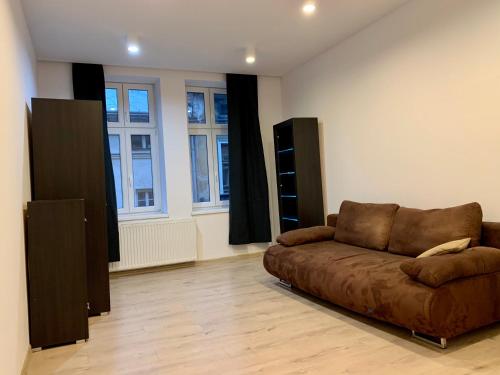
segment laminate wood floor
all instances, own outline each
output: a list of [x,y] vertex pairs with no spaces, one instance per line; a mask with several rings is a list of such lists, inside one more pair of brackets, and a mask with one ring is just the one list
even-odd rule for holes
[[283,374],[454,374],[500,374],[500,325],[494,325],[450,341],[448,350],[443,351],[412,340],[408,331],[363,317],[297,292],[284,289],[262,268],[262,255],[203,263],[192,267],[111,278],[112,313],[108,316],[90,318],[90,342],[44,350],[31,355],[27,371],[28,375],[49,374]]

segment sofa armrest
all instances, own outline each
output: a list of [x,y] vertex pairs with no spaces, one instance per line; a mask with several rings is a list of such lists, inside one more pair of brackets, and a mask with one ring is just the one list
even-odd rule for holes
[[447,282],[462,278],[492,273],[500,271],[500,249],[488,247],[474,247],[455,254],[448,254],[408,260],[400,264],[401,270],[413,279],[422,283],[428,286],[436,288]]
[[338,215],[339,214],[329,214],[327,217],[327,226],[333,227],[335,228],[337,223]]
[[317,226],[289,231],[282,234],[277,237],[277,242],[284,246],[294,246],[314,242],[318,242],[322,241],[333,240],[335,233],[335,228],[327,226]]

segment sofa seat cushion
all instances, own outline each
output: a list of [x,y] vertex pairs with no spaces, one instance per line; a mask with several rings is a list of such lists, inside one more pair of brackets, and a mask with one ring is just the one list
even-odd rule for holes
[[[386,321],[423,333],[435,336],[449,338],[498,319],[500,312],[495,308],[500,297],[500,273],[491,274],[454,281],[437,288],[432,288],[413,280],[401,270],[400,266],[408,257],[382,252],[377,252],[343,244],[332,241],[323,242],[294,247],[273,246],[264,254],[264,266],[268,272],[279,278],[290,282],[293,286],[326,300],[367,316]],[[478,295],[477,290],[483,291]]]
[[310,285],[309,289],[316,289],[315,283],[319,277],[321,283],[327,282],[321,278],[329,275],[317,273],[316,269],[323,267],[325,263],[330,264],[341,259],[355,256],[374,251],[332,241],[310,243],[299,246],[286,247],[281,245],[276,245],[269,248],[266,252],[264,260],[264,266],[269,272],[279,278],[287,281],[294,280],[303,280],[304,284]]
[[482,215],[481,207],[477,202],[464,205],[450,208],[425,210],[401,207],[396,213],[390,237],[389,246],[389,252],[397,254],[415,257],[427,250],[441,244],[451,241],[471,237],[470,247],[479,246],[481,237]]
[[382,204],[360,203],[349,201],[344,201],[341,206],[336,223],[335,241],[357,246],[378,250],[385,250],[387,247],[395,214],[399,207],[397,204]]

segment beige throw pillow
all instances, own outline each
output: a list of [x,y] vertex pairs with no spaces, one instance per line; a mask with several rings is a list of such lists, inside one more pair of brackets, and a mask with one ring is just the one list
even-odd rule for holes
[[471,238],[467,238],[463,239],[457,240],[444,243],[432,248],[417,256],[417,258],[421,258],[452,253],[460,252],[466,249],[469,245]]

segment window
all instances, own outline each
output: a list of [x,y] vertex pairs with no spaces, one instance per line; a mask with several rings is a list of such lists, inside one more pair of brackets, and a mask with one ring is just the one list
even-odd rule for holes
[[192,196],[194,208],[215,207],[223,207],[228,206],[229,198],[229,157],[227,127],[228,122],[227,99],[226,90],[194,87],[188,87],[186,91],[187,107],[187,120],[189,132],[189,140],[191,164]]
[[115,183],[115,189],[116,193],[117,205],[118,209],[123,209],[123,200],[122,177],[121,154],[120,140],[120,136],[116,134],[110,134],[109,137],[110,150],[112,162],[113,171]]
[[161,207],[157,125],[155,121],[153,85],[106,83],[106,104],[109,141],[114,176],[118,210],[119,214],[124,214],[154,211],[160,211]]
[[229,199],[229,160],[228,139],[227,135],[221,135],[217,134],[216,137],[217,157],[218,163],[219,189],[220,200],[224,201]]
[[206,113],[205,96],[203,92],[187,92],[187,110],[188,120],[189,124],[206,124]]

